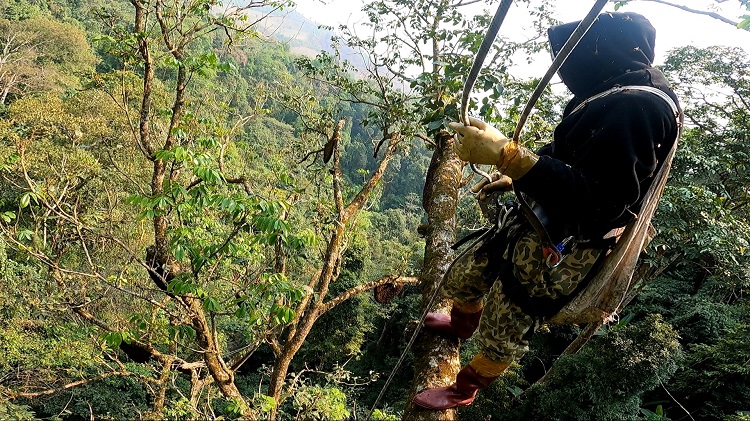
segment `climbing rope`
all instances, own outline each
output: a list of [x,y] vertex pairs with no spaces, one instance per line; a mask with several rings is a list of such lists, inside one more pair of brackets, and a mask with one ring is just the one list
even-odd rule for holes
[[[597,0],[592,8],[575,30],[560,50],[546,74],[540,81],[532,95],[529,99],[519,120],[512,140],[518,142],[520,134],[531,111],[553,76],[559,69],[573,50],[593,24],[601,10],[609,0]],[[482,43],[476,55],[471,69],[464,86],[460,115],[463,124],[468,125],[469,121],[468,114],[469,97],[485,59],[491,48],[513,0],[502,0],[495,14]],[[417,337],[428,313],[436,302],[444,281],[445,275],[438,283],[427,304],[411,337],[369,412],[366,420],[370,421],[371,417],[406,357]],[[493,230],[489,230],[478,238],[457,257],[449,266],[445,273],[449,273],[455,264],[477,244],[485,239]],[[480,170],[473,163],[470,168],[492,182],[490,175]],[[526,202],[521,197],[520,201]]]
[[595,22],[599,14],[608,0],[596,0],[593,7],[579,24],[555,57],[548,70],[537,85],[534,91],[530,97],[518,121],[512,140],[518,143],[520,134],[533,108],[553,77],[562,66],[577,45]]
[[[436,289],[432,294],[428,303],[425,307],[417,325],[410,339],[406,345],[399,359],[396,363],[386,382],[380,392],[368,414],[366,421],[370,421],[372,415],[374,411],[392,382],[398,370],[403,362],[421,330],[425,319],[430,310],[435,304],[444,280],[444,277],[438,284]],[[480,236],[455,259],[453,261],[446,270],[446,274],[450,272],[454,265],[470,251],[474,248],[474,246],[484,240],[488,235],[492,234],[492,230],[488,230]]]
[[[484,62],[493,44],[512,3],[512,0],[503,0],[499,6],[493,18],[481,45],[474,59],[472,66],[465,82],[462,97],[460,113],[461,122],[465,125],[470,125],[468,110],[471,91],[472,91]],[[487,173],[483,171],[474,163],[470,163],[471,169],[476,173],[487,179],[490,184],[493,181],[491,176]]]

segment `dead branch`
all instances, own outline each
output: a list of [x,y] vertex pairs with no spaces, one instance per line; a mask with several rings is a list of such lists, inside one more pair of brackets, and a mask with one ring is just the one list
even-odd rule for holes
[[714,12],[705,11],[696,9],[662,0],[640,0],[643,1],[648,1],[674,7],[681,10],[686,11],[690,13],[708,16],[718,20],[736,27],[740,24]]
[[59,387],[37,392],[15,392],[8,390],[5,391],[10,399],[27,398],[36,398],[44,396],[49,396],[80,386],[99,381],[111,377],[119,376],[122,377],[128,377],[133,376],[134,373],[119,371],[102,374],[94,378],[81,380],[69,383]]
[[345,291],[329,301],[323,304],[320,308],[318,315],[322,315],[333,308],[351,298],[365,291],[378,287],[378,286],[390,283],[407,284],[417,284],[420,280],[416,277],[392,276],[386,276],[384,278],[357,286]]

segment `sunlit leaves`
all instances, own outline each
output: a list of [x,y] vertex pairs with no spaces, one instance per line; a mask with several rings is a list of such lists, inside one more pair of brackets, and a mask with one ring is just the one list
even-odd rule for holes
[[22,208],[28,207],[32,201],[36,204],[38,204],[38,199],[37,195],[32,192],[27,192],[22,195],[19,201],[19,206]]
[[[750,31],[750,14],[746,14],[742,16],[741,15],[741,20],[737,25],[738,28]],[[746,10],[750,12],[750,0],[740,0],[741,5],[745,7]]]
[[272,325],[284,325],[290,323],[296,315],[292,308],[293,304],[299,302],[307,292],[303,288],[293,285],[283,274],[275,273],[269,273],[263,275],[255,282],[247,286],[243,293],[234,300],[236,307],[235,316],[246,321],[250,325],[260,325],[268,323]]
[[10,223],[14,218],[15,220],[16,216],[15,212],[11,211],[6,211],[4,212],[0,212],[0,220],[5,223]]
[[111,332],[107,332],[101,335],[102,339],[107,346],[114,349],[119,347],[123,342],[129,343],[135,339],[135,337],[131,332],[127,331],[117,332],[119,331],[113,331]]
[[209,78],[215,76],[215,71],[222,71],[227,72],[233,69],[233,65],[229,62],[221,61],[213,50],[199,55],[187,57],[185,60],[177,60],[173,55],[165,56],[164,61],[167,66],[174,67],[185,67],[190,71],[195,73],[203,77]]
[[664,231],[668,243],[681,245],[680,249],[689,258],[705,263],[709,261],[714,278],[727,290],[750,287],[745,268],[749,258],[747,251],[750,240],[747,234],[750,229],[746,180],[750,173],[750,150],[747,143],[750,138],[750,109],[747,105],[750,97],[750,73],[746,70],[750,64],[742,50],[723,47],[707,49],[685,47],[673,52],[666,61],[665,72],[675,84],[686,114],[686,125],[670,183],[667,188],[662,205],[663,212],[656,220],[668,226]]

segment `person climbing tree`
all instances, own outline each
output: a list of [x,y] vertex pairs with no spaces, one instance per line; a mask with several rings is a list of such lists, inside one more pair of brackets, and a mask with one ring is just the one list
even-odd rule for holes
[[[486,388],[528,350],[529,337],[539,324],[556,313],[586,286],[614,241],[608,233],[629,223],[638,212],[651,183],[676,141],[681,123],[678,100],[660,71],[651,66],[654,58],[655,30],[646,17],[633,13],[602,13],[560,69],[559,75],[574,96],[565,108],[562,120],[555,129],[553,141],[534,153],[503,136],[496,128],[472,118],[469,126],[454,122],[449,125],[457,134],[453,148],[461,159],[472,163],[496,165],[501,174],[482,187],[481,194],[512,187],[526,196],[550,237],[564,256],[560,262],[550,262],[543,252],[539,234],[514,202],[502,207],[492,233],[459,257],[449,270],[442,294],[454,300],[450,315],[429,312],[424,322],[426,328],[444,335],[466,339],[474,334],[481,350],[458,374],[455,383],[446,387],[424,390],[412,400],[418,407],[440,410],[471,404],[478,390]],[[554,57],[577,26],[578,21],[549,28],[548,37]]]

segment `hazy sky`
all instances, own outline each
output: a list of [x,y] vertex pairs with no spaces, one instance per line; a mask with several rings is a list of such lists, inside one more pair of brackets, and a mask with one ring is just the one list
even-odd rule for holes
[[[650,2],[635,0],[619,11],[632,11],[645,15],[657,29],[656,64],[661,64],[667,51],[674,48],[687,45],[702,47],[714,45],[729,45],[743,47],[750,51],[750,31],[739,30],[727,24],[706,16],[701,16],[682,11],[672,7]],[[297,0],[297,11],[313,21],[327,25],[335,26],[342,24],[356,25],[363,17],[360,11],[363,0]],[[673,0],[672,2],[701,10],[718,10],[722,15],[738,21],[743,11],[738,0],[725,1],[719,10],[717,2],[710,0]],[[564,22],[580,20],[593,5],[593,1],[581,0],[559,0],[555,2],[557,18]],[[524,21],[526,17],[521,7],[512,7],[500,32],[512,31],[528,26]],[[490,7],[482,6],[494,14],[496,5]],[[614,5],[608,5],[604,11],[614,11]]]

